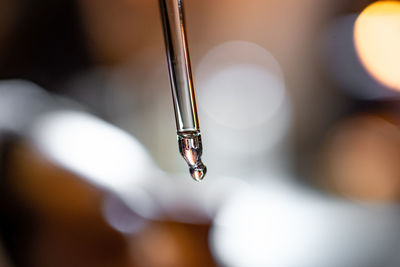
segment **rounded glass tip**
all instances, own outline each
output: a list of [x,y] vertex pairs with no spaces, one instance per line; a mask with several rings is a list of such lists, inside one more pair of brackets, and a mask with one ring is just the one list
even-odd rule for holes
[[188,164],[190,173],[192,177],[195,181],[202,181],[207,171],[206,166],[202,163],[201,159],[202,151],[202,147],[201,136],[199,132],[186,132],[184,133],[178,133],[178,138],[179,150],[182,156]]

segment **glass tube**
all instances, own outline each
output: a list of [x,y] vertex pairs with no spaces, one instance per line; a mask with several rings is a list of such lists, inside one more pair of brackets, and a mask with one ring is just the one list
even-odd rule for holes
[[159,0],[163,27],[169,74],[172,92],[175,115],[177,130],[179,150],[189,166],[192,177],[198,181],[202,180],[206,172],[206,168],[201,161],[202,150],[202,146],[197,108],[195,92],[191,69],[189,52],[186,35],[183,0]]

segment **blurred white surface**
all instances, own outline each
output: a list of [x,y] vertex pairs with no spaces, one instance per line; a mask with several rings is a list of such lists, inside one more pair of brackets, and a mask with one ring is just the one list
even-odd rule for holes
[[387,262],[386,253],[399,237],[398,225],[399,215],[394,207],[390,207],[349,202],[331,198],[286,183],[270,183],[243,188],[241,193],[234,195],[221,210],[215,220],[210,239],[210,243],[216,256],[225,266],[234,267],[238,266],[258,267],[262,266],[275,267],[332,267],[336,266],[349,267],[382,266]]

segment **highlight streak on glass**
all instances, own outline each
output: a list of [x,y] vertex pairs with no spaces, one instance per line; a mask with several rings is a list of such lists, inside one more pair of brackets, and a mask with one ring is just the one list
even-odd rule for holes
[[192,177],[197,181],[202,180],[206,172],[206,168],[201,161],[202,150],[202,146],[198,116],[194,86],[191,69],[191,66],[185,30],[184,17],[183,0],[159,0],[161,13],[169,73],[173,98],[178,138],[179,149],[181,154],[188,163]]

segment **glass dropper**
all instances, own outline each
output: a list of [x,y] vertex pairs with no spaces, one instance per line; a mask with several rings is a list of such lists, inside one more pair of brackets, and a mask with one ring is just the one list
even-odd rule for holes
[[194,84],[192,76],[189,52],[186,35],[183,2],[183,0],[159,0],[162,20],[165,43],[169,73],[176,121],[179,150],[189,167],[192,177],[197,181],[201,181],[206,173],[206,166],[201,162],[202,149],[202,145],[197,108]]

